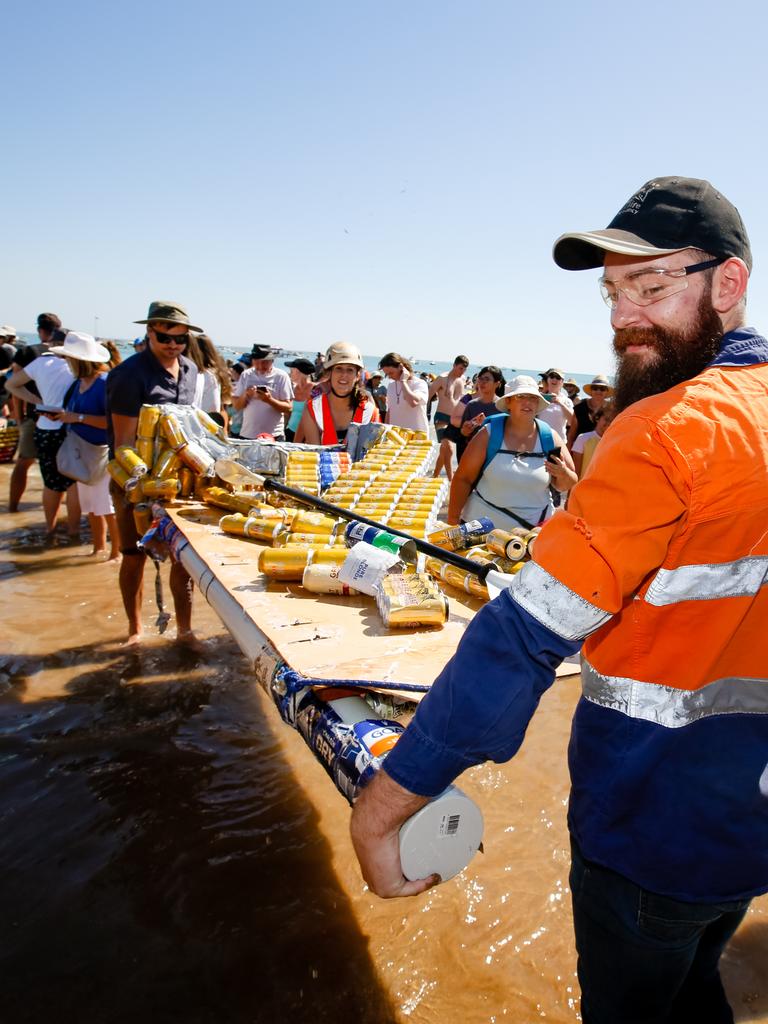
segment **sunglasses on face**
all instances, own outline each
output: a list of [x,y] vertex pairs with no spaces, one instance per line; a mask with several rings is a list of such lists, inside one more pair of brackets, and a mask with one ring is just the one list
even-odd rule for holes
[[556,374],[549,374],[547,379],[554,380],[562,380],[563,378]]
[[155,338],[159,343],[164,345],[173,343],[182,346],[186,345],[189,340],[189,334],[173,335],[155,330],[154,332]]

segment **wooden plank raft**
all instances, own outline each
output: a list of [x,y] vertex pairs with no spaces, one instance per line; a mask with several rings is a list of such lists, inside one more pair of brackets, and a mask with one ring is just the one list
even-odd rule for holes
[[[264,544],[222,532],[217,525],[223,511],[198,502],[181,502],[165,510],[210,572],[236,602],[246,619],[250,620],[269,642],[254,668],[263,686],[280,660],[312,680],[348,680],[430,685],[453,653],[467,625],[484,602],[446,585],[450,610],[449,619],[441,629],[427,628],[386,629],[371,598],[313,594],[304,590],[300,583],[268,581],[257,569],[258,557]],[[580,670],[577,656],[558,667],[557,676],[578,675]],[[389,695],[417,702],[423,694],[387,689]]]

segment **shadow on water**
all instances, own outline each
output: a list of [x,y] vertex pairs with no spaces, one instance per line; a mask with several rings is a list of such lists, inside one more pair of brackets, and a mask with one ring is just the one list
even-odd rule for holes
[[[136,655],[109,645],[80,646],[37,658],[0,656],[5,682],[0,703],[0,769],[4,775],[0,811],[0,900],[3,936],[0,957],[3,1021],[114,1024],[137,1021],[195,1023],[356,1021],[365,1024],[392,1022],[395,1014],[379,983],[348,901],[331,868],[331,850],[319,830],[317,815],[280,751],[265,718],[265,706],[235,645],[227,638],[216,638],[201,657],[166,644]],[[62,665],[82,666],[62,697],[23,702],[27,678],[37,671]]]

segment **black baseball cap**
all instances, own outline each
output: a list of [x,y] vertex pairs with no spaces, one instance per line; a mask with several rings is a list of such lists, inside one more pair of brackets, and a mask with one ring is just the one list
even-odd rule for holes
[[675,176],[652,179],[636,191],[604,230],[565,233],[559,237],[553,246],[553,259],[565,270],[582,270],[603,267],[605,251],[641,257],[666,255],[693,247],[716,257],[742,259],[751,272],[752,258],[748,235],[738,210],[706,180]]
[[315,366],[314,362],[306,358],[300,357],[286,362],[285,366],[289,368],[294,368],[307,375],[312,375],[315,371]]

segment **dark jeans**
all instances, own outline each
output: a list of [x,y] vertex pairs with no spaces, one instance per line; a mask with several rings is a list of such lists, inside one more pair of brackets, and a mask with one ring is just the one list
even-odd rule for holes
[[749,899],[720,904],[686,903],[646,891],[619,874],[584,860],[572,839],[571,886],[579,978],[582,994],[581,1014],[584,1024],[733,1024],[733,1016],[720,979],[718,964],[722,951],[747,911]]

